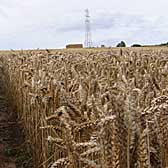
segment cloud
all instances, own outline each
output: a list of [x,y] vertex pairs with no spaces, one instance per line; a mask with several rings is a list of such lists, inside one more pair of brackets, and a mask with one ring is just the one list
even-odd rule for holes
[[111,15],[110,14],[104,15],[100,15],[100,17],[97,17],[93,22],[94,25],[92,27],[95,29],[92,29],[95,39],[94,38],[95,45],[96,45],[104,44],[112,46],[111,45],[115,46],[116,44],[122,40],[126,41],[128,45],[130,45],[134,43],[149,44],[158,44],[162,42],[168,41],[168,35],[167,37],[168,31],[167,29],[168,23],[164,21],[168,18],[164,17],[159,17],[155,19],[152,20],[141,15],[129,15],[118,13]]
[[119,41],[124,40],[127,44],[138,43],[161,43],[168,40],[168,32],[167,28],[168,24],[167,9],[168,1],[164,0],[157,1],[147,0],[149,1],[141,0],[142,1],[129,0],[125,1],[121,0],[114,1],[108,0],[84,0],[86,1],[72,0],[67,1],[65,0],[58,1],[52,0],[31,0],[27,1],[15,0],[0,0],[0,43],[0,49],[9,49],[11,48],[15,49],[25,48],[54,48],[63,47],[68,43],[83,43],[85,36],[85,23],[84,10],[89,7],[91,18],[91,29],[93,41],[95,45],[99,45],[103,43],[115,46]]
[[4,9],[0,7],[0,17],[5,18],[5,19],[8,18],[8,14],[7,13]]

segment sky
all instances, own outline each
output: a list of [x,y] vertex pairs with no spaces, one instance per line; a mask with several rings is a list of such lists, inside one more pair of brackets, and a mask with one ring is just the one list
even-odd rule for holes
[[64,48],[66,44],[75,43],[84,43],[85,37],[85,9],[89,9],[90,15],[91,30],[93,45],[98,46],[104,44],[107,46],[116,46],[121,41],[125,41],[128,46],[135,44],[160,44],[168,41],[168,0],[92,0],[82,0],[84,1],[76,0],[0,0],[0,49],[25,49],[48,48]]

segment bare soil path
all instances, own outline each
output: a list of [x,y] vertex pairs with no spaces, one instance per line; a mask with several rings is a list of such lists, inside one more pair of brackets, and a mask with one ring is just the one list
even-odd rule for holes
[[26,166],[27,163],[26,163],[29,158],[23,149],[21,149],[24,143],[23,140],[23,138],[21,126],[18,121],[16,116],[16,112],[12,110],[9,105],[7,99],[5,95],[5,88],[0,74],[0,168],[22,168],[29,167],[31,166]]

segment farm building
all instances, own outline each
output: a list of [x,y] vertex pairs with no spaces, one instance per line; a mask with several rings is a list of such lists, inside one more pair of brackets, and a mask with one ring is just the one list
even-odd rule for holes
[[67,47],[65,48],[83,48],[83,44],[69,44],[65,46]]

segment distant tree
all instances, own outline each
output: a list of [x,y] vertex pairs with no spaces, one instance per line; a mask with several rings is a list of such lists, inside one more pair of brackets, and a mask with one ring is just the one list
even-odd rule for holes
[[141,47],[141,45],[139,44],[134,44],[130,47]]
[[120,43],[118,43],[116,47],[120,47]]
[[126,45],[124,41],[120,41],[122,42],[118,43],[116,47],[126,47]]
[[168,42],[166,43],[162,43],[158,46],[168,46]]

